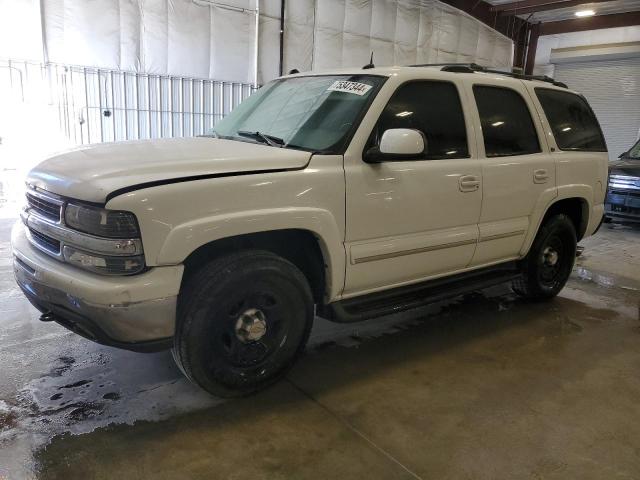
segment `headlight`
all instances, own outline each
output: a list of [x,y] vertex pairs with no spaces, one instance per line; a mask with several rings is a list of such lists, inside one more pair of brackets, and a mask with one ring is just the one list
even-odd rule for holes
[[132,256],[122,256],[118,257],[110,256],[104,256],[99,254],[86,252],[82,251],[70,246],[64,246],[63,251],[64,258],[68,263],[93,272],[109,275],[131,275],[139,272],[143,270],[145,266],[144,255]]
[[139,238],[140,234],[139,229],[135,215],[129,212],[111,210],[70,203],[65,206],[65,221],[66,225],[74,229],[100,237],[113,238]]
[[108,210],[102,208],[73,203],[69,203],[65,206],[64,219],[66,226],[76,231],[85,233],[92,236],[79,234],[75,237],[64,239],[64,246],[62,252],[65,261],[78,267],[97,273],[109,275],[130,275],[141,272],[145,267],[145,263],[137,220],[133,213],[124,211]]

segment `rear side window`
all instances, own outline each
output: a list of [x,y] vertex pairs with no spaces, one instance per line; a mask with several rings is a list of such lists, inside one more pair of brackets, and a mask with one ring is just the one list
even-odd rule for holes
[[427,153],[424,159],[460,158],[469,157],[465,122],[461,104],[457,89],[454,84],[448,82],[430,81],[414,81],[400,86],[392,96],[382,113],[374,131],[371,144],[376,146],[385,130],[396,128],[406,128],[419,130],[424,134],[427,140]]
[[533,154],[541,151],[535,127],[526,103],[519,93],[511,89],[499,87],[475,85],[473,89],[480,117],[485,148],[486,157],[494,157]]
[[561,150],[590,151],[606,152],[606,145],[600,127],[593,112],[585,100],[581,97],[572,93],[540,88],[535,88],[536,93],[551,127],[557,144]]

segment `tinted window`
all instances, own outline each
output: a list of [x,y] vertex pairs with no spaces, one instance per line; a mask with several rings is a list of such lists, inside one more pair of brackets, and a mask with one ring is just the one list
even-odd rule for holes
[[596,118],[586,101],[581,97],[572,93],[540,88],[535,88],[536,93],[552,129],[558,147],[563,150],[598,151],[606,151],[606,145]]
[[371,144],[376,145],[385,130],[396,128],[407,128],[419,130],[424,134],[427,140],[427,159],[468,157],[468,151],[465,122],[460,100],[456,87],[452,83],[432,81],[418,81],[405,84],[399,87],[392,97],[382,113],[375,130]]
[[541,152],[537,135],[527,104],[519,93],[510,89],[488,86],[474,86],[474,93],[480,117],[485,148],[486,156],[491,157],[528,154]]
[[638,141],[627,153],[624,157],[635,159],[640,159],[640,141]]

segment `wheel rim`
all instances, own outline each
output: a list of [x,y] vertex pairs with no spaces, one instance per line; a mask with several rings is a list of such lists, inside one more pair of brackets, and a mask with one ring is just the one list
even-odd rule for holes
[[539,274],[540,282],[545,286],[552,288],[560,282],[561,282],[566,268],[567,258],[562,240],[557,236],[553,236],[548,239],[544,248],[543,248],[539,258]]
[[244,369],[264,365],[278,350],[285,342],[287,338],[288,325],[283,321],[282,308],[275,294],[268,292],[255,292],[243,298],[230,302],[227,309],[228,317],[223,327],[215,332],[215,342],[219,348],[218,352],[224,357],[227,362],[237,368]]

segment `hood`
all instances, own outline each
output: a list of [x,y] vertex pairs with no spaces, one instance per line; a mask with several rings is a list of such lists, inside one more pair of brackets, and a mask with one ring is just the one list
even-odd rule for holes
[[623,158],[616,160],[609,162],[609,169],[611,174],[617,174],[640,177],[640,159]]
[[42,162],[29,173],[26,182],[37,187],[63,196],[102,204],[112,192],[137,186],[192,179],[210,176],[297,169],[303,169],[312,155],[308,152],[275,147],[247,142],[218,139],[207,137],[165,139],[133,141],[97,144],[78,148],[54,156]]

